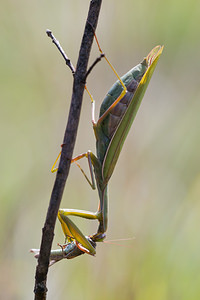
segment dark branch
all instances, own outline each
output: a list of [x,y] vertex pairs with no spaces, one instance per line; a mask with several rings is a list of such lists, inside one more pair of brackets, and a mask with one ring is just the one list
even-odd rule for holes
[[36,270],[35,281],[35,300],[42,299],[46,299],[47,288],[46,284],[49,262],[49,258],[54,235],[54,231],[57,215],[70,167],[71,160],[75,143],[79,121],[84,89],[85,84],[84,84],[87,68],[90,53],[94,35],[90,25],[96,30],[102,0],[93,0],[91,1],[83,37],[80,49],[76,70],[74,76],[73,90],[69,115],[65,133],[60,161],[50,201],[44,226],[42,232],[42,238],[41,242],[40,253]]

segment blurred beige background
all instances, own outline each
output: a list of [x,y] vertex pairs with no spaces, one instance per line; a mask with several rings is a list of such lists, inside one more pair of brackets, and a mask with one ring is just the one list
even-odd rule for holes
[[[132,241],[123,242],[122,246],[105,243],[98,245],[96,258],[85,255],[74,260],[61,262],[51,268],[48,275],[48,299],[92,299],[177,300],[200,299],[200,239],[199,234],[200,214],[200,147],[199,132],[200,126],[199,71],[200,63],[199,56],[200,50],[199,27],[200,2],[192,0],[158,1],[148,0],[132,1],[128,0],[118,1],[103,1],[97,32],[103,50],[121,76],[142,60],[156,44],[165,44],[164,51],[146,93],[135,121],[129,134],[109,186],[109,226],[106,240],[135,237]],[[66,51],[72,62],[76,63],[78,52],[89,5],[89,1],[23,1],[8,1],[1,4],[0,19],[1,45],[0,50],[0,86],[1,108],[0,112],[1,146],[0,198],[1,202],[0,217],[1,221],[0,232],[0,283],[1,299],[8,300],[33,299],[33,292],[36,261],[29,252],[29,248],[39,248],[42,228],[55,176],[50,173],[51,167],[60,149],[70,102],[72,86],[72,77],[60,55],[45,34],[47,28],[51,29]],[[97,210],[98,196],[96,191],[91,191],[82,175],[76,167],[72,166],[61,207]],[[96,100],[96,119],[98,114],[99,107],[107,91],[116,78],[103,60],[97,66],[88,79],[88,87]],[[89,149],[95,152],[95,141],[91,124],[91,111],[89,97],[85,94],[77,141],[74,156]],[[95,232],[98,223],[81,220],[75,221],[87,235]],[[64,241],[60,226],[57,223],[53,248]],[[90,63],[100,54],[94,43]]]

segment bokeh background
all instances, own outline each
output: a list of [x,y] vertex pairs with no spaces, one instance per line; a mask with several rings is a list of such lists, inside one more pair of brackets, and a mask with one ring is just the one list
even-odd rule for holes
[[[196,0],[179,0],[159,1],[147,0],[133,1],[127,0],[121,1],[103,1],[97,32],[103,50],[121,75],[142,60],[155,45],[160,44],[165,46],[163,54],[156,69],[124,147],[109,186],[109,226],[106,239],[134,238],[133,239],[115,244],[103,243],[98,245],[96,258],[85,255],[70,261],[63,261],[50,268],[48,276],[48,299],[92,299],[177,300],[200,299],[200,237],[199,233],[200,219],[200,142],[199,137],[200,125],[199,58],[200,48],[199,29],[200,2]],[[0,298],[7,300],[33,299],[33,292],[36,261],[29,252],[29,248],[38,248],[41,240],[41,229],[44,222],[55,175],[50,173],[51,167],[59,151],[63,138],[70,103],[72,87],[72,77],[62,58],[44,32],[47,28],[51,29],[66,51],[72,62],[76,62],[89,4],[87,0],[35,1],[14,1],[8,0],[1,3],[0,20],[1,41],[0,54],[0,89],[1,105],[0,114],[1,146],[0,199],[1,203],[0,216]],[[61,207],[76,208],[95,211],[98,203],[98,193],[90,189],[77,167],[72,166]],[[103,60],[96,67],[88,79],[88,87],[96,100],[96,119],[101,102],[109,88],[117,78]],[[91,124],[91,111],[89,97],[85,94],[78,135],[74,155],[90,150],[95,151],[95,141]],[[96,222],[76,219],[77,223],[86,234],[95,233],[97,226]],[[53,248],[63,241],[63,235],[57,222]],[[90,63],[100,54],[94,43]],[[87,170],[87,163],[81,163]]]

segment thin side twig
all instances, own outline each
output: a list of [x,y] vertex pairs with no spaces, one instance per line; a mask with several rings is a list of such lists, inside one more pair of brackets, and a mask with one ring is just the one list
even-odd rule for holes
[[89,74],[90,74],[92,70],[98,62],[100,62],[103,57],[105,57],[105,54],[101,53],[99,57],[97,58],[96,59],[89,68],[87,72],[85,77],[87,78]]
[[48,209],[44,226],[42,230],[42,237],[38,262],[36,269],[35,280],[35,300],[45,300],[47,292],[46,282],[49,264],[49,258],[54,235],[54,231],[56,219],[69,171],[76,138],[81,109],[85,78],[86,74],[89,57],[94,35],[90,25],[88,24],[92,24],[93,28],[96,29],[101,6],[102,0],[91,0],[87,20],[81,45],[76,70],[74,76],[73,90],[70,109],[69,116],[64,137],[62,151],[57,173]]
[[52,41],[55,45],[63,57],[67,66],[69,67],[72,72],[72,73],[74,77],[75,71],[75,69],[69,58],[67,56],[60,44],[58,40],[56,39],[51,30],[47,29],[46,32],[48,37],[50,37]]

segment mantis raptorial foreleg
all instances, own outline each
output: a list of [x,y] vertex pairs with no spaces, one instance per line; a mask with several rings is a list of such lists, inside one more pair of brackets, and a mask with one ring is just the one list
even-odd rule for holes
[[84,248],[89,250],[90,254],[94,255],[95,253],[95,249],[88,240],[85,236],[74,223],[73,221],[68,218],[69,215],[73,216],[77,216],[88,219],[98,219],[98,214],[87,211],[78,210],[72,209],[60,209],[58,213],[58,217],[61,223],[62,229],[65,235],[65,237],[68,242],[72,242],[73,240],[77,241],[77,243],[81,244]]
[[[68,217],[69,216],[76,216],[81,217],[87,219],[92,219],[97,220],[101,223],[101,215],[98,211],[94,213],[89,211],[73,209],[60,209],[58,213],[58,217],[62,227],[65,237],[68,242],[72,242],[74,239],[77,243],[77,246],[80,250],[89,254],[94,255],[95,253],[95,249],[88,239],[79,229]],[[94,154],[89,151],[87,152],[82,154],[76,157],[71,160],[71,163],[76,163],[77,165],[92,188],[95,189],[95,181],[93,171],[93,166],[91,165],[97,164],[96,158],[95,158]],[[85,157],[88,159],[89,168],[91,177],[91,182],[90,180],[81,167],[77,162],[79,160]],[[54,167],[56,163],[60,156],[60,154],[59,154],[52,168],[55,173],[56,169]]]

